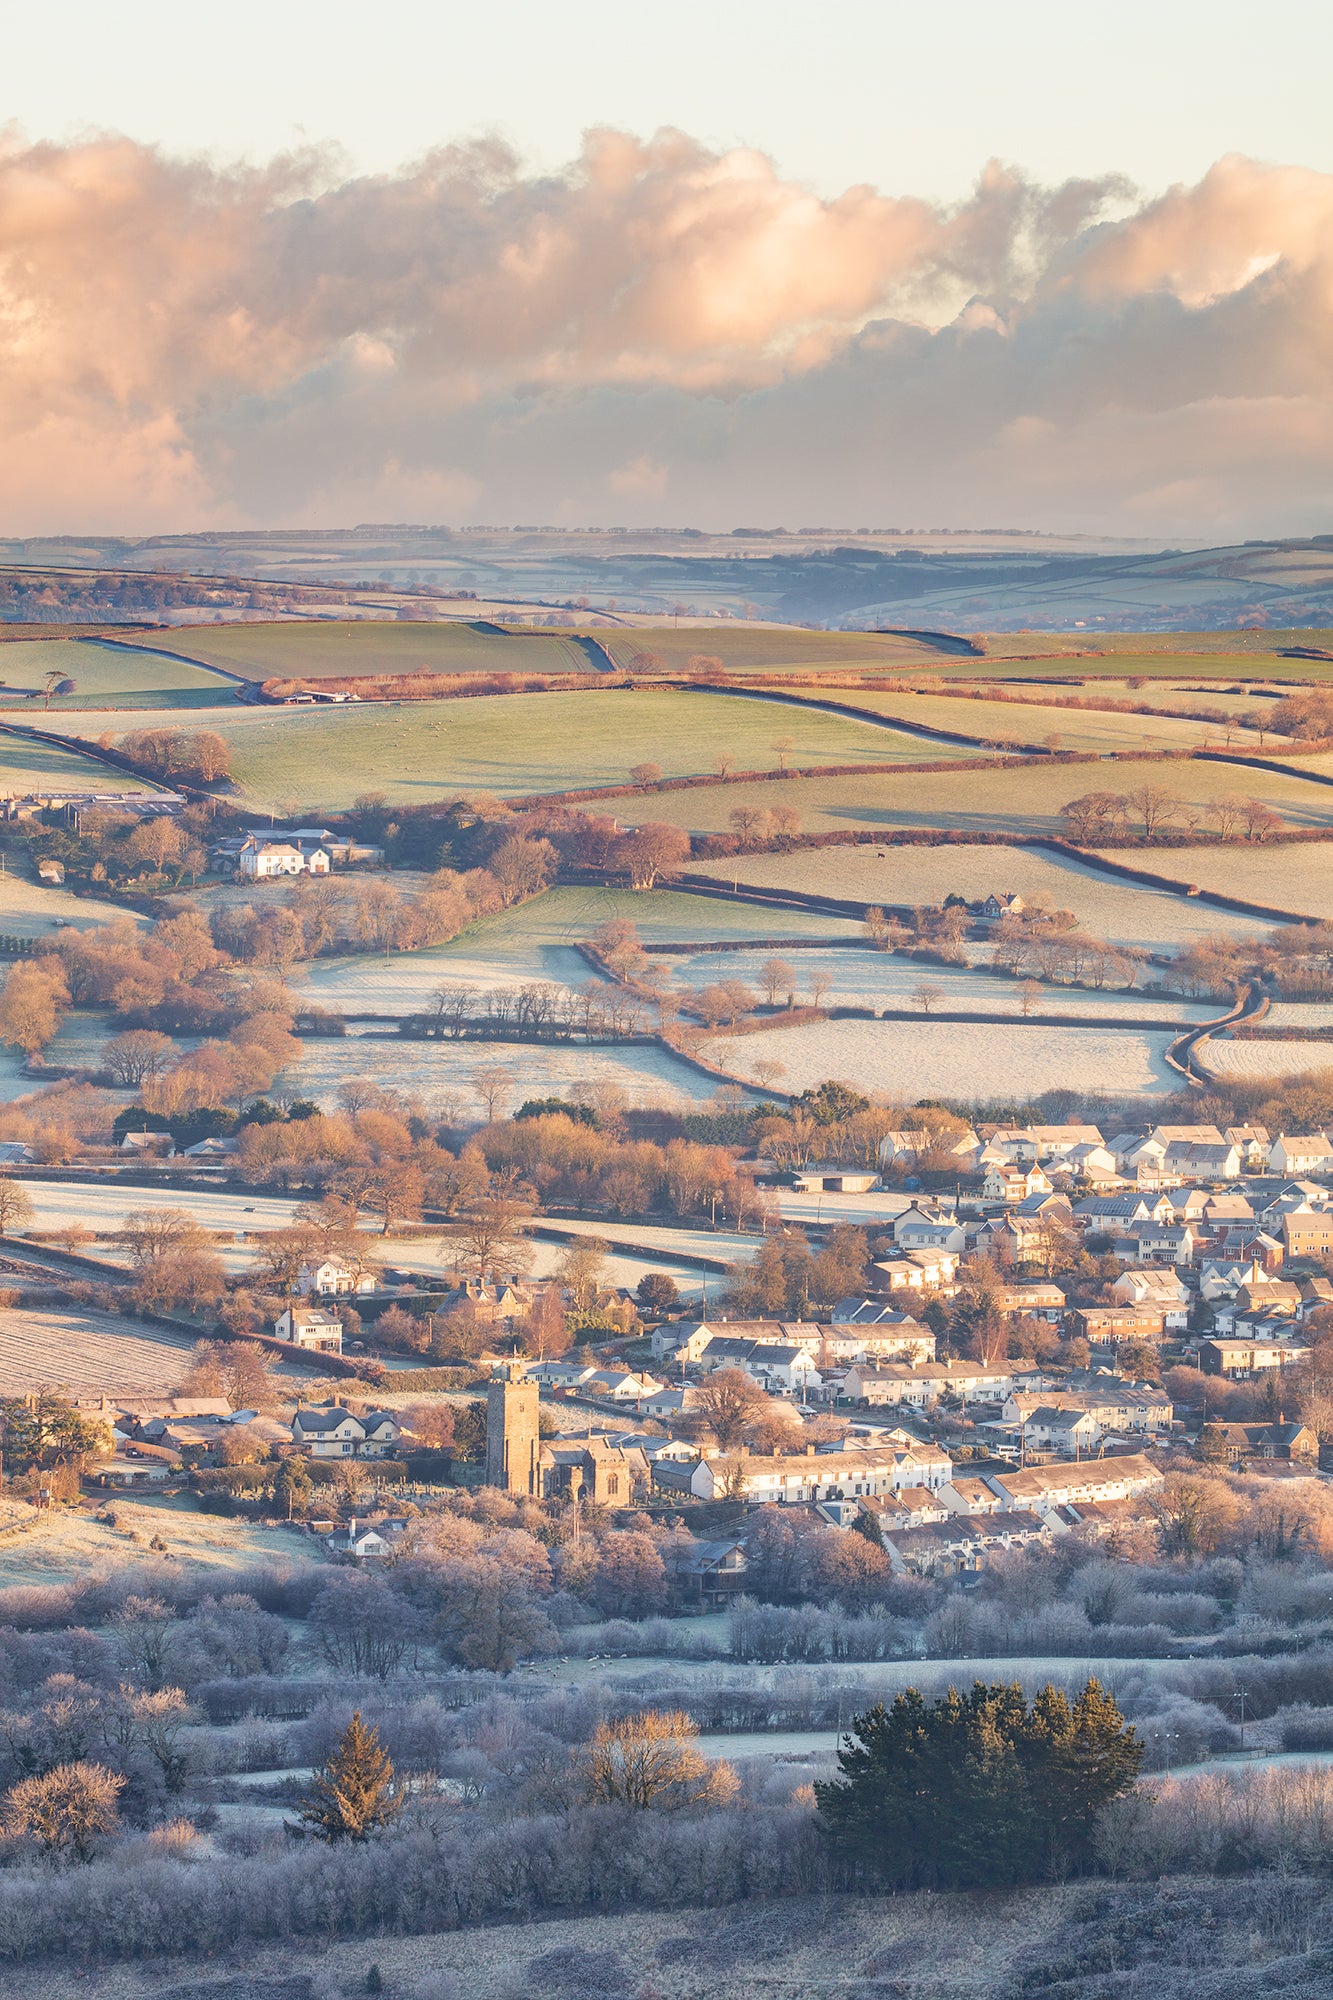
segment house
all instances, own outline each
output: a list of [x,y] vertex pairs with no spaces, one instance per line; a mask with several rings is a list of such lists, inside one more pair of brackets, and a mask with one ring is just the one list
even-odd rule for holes
[[678,1470],[687,1474],[687,1489],[703,1499],[740,1498],[752,1505],[806,1503],[898,1492],[902,1487],[928,1484],[932,1469],[939,1485],[946,1483],[953,1466],[945,1454],[923,1447],[926,1464],[903,1445],[818,1452],[810,1445],[804,1453],[770,1456],[741,1452],[732,1456],[697,1460],[692,1468],[653,1467],[654,1482],[677,1485],[670,1475]]
[[[1152,1219],[1154,1211],[1142,1193],[1130,1193],[1118,1195],[1096,1195],[1087,1197],[1075,1204],[1072,1211],[1074,1219],[1094,1233],[1106,1233],[1119,1226]],[[1166,1212],[1170,1213],[1169,1203]]]
[[343,1321],[337,1312],[325,1308],[290,1304],[273,1324],[275,1337],[301,1348],[322,1352],[342,1353]]
[[932,1330],[883,1299],[850,1296],[841,1300],[830,1310],[829,1322],[832,1333],[853,1332],[859,1335],[872,1332],[872,1339],[859,1342],[864,1349],[884,1358],[934,1359],[937,1338]]
[[849,1369],[841,1385],[840,1400],[872,1406],[903,1405],[920,1408],[932,1406],[946,1391],[948,1372],[944,1365],[932,1362],[919,1366],[902,1363],[867,1361]]
[[996,921],[1004,916],[1020,914],[1026,906],[1022,895],[1010,892],[996,893],[992,892],[980,901],[968,906],[974,915]]
[[1107,1378],[1107,1385],[1074,1390],[1019,1391],[1006,1400],[1001,1413],[1004,1422],[1023,1425],[1040,1413],[1052,1410],[1081,1412],[1091,1419],[1090,1427],[1082,1436],[1083,1442],[1099,1443],[1104,1436],[1140,1434],[1169,1430],[1175,1410],[1166,1392],[1148,1385],[1113,1385],[1113,1378]]
[[870,1280],[881,1293],[930,1290],[947,1291],[953,1284],[959,1260],[956,1252],[917,1252],[905,1257],[874,1260],[870,1268]]
[[1124,1262],[1150,1263],[1155,1260],[1187,1267],[1193,1264],[1200,1240],[1200,1233],[1194,1224],[1162,1223],[1150,1221],[1133,1225],[1130,1229],[1114,1238],[1114,1253]]
[[1104,1144],[1077,1144],[1053,1164],[1056,1168],[1096,1186],[1108,1187],[1121,1184],[1114,1156]]
[[1319,1452],[1318,1435],[1314,1430],[1298,1422],[1288,1422],[1281,1418],[1274,1422],[1247,1423],[1227,1422],[1206,1425],[1208,1448],[1222,1451],[1229,1462],[1235,1464],[1244,1459],[1283,1460],[1313,1468],[1317,1464]]
[[1189,1295],[1176,1269],[1145,1268],[1123,1270],[1110,1286],[1111,1294],[1119,1305],[1161,1314],[1163,1327],[1168,1330],[1183,1329],[1188,1321]]
[[1311,1135],[1297,1136],[1282,1134],[1273,1140],[1268,1153],[1268,1168],[1271,1173],[1287,1176],[1333,1171],[1333,1143],[1324,1132]]
[[347,1555],[357,1560],[381,1559],[388,1555],[391,1544],[390,1538],[373,1526],[360,1524],[354,1516],[344,1531],[337,1531],[323,1544],[331,1553]]
[[659,1324],[650,1334],[654,1360],[669,1360],[678,1365],[699,1361],[714,1337],[725,1337],[803,1346],[811,1355],[817,1352],[823,1340],[823,1327],[811,1322],[782,1322],[775,1320],[730,1320],[720,1318]]
[[1065,1464],[1020,1468],[984,1475],[1007,1507],[1033,1511],[1045,1517],[1059,1507],[1082,1502],[1116,1500],[1151,1491],[1162,1484],[1163,1475],[1141,1453]]
[[1281,1369],[1303,1358],[1308,1351],[1304,1342],[1293,1339],[1259,1339],[1218,1335],[1201,1341],[1199,1348],[1199,1365],[1202,1372],[1237,1379],[1250,1379],[1272,1369]]
[[744,1590],[748,1565],[743,1540],[733,1537],[699,1543],[680,1573],[683,1586],[690,1597],[705,1605],[717,1606]]
[[185,1148],[183,1154],[184,1158],[204,1163],[211,1162],[219,1163],[234,1156],[238,1150],[238,1142],[234,1139],[213,1135]]
[[1024,1449],[1054,1451],[1072,1458],[1095,1447],[1101,1437],[1101,1429],[1095,1413],[1088,1409],[1041,1404],[1025,1413],[1020,1421]]
[[1028,1165],[995,1163],[987,1169],[982,1186],[983,1199],[1020,1203],[1035,1194],[1050,1194],[1051,1182],[1042,1167],[1035,1163]]
[[39,858],[37,866],[39,882],[53,885],[62,885],[65,880],[65,868],[63,863],[51,857],[44,856]]
[[1022,1316],[1039,1319],[1052,1324],[1058,1323],[1064,1315],[1067,1295],[1054,1283],[1033,1281],[1005,1287],[995,1294],[993,1303],[996,1311],[1004,1317]]
[[975,1160],[982,1145],[975,1131],[969,1127],[960,1132],[946,1132],[927,1127],[892,1131],[885,1134],[880,1143],[879,1156],[884,1168],[897,1167],[910,1170],[918,1166],[926,1154],[932,1153],[958,1162],[961,1169],[966,1170]]
[[303,1297],[327,1298],[348,1295],[357,1296],[372,1292],[377,1288],[372,1272],[356,1270],[341,1258],[328,1257],[319,1262],[302,1264],[297,1275],[296,1290]]
[[174,1141],[169,1132],[140,1130],[126,1132],[120,1143],[121,1150],[134,1155],[167,1159],[174,1157],[176,1150]]
[[913,1203],[896,1218],[893,1225],[893,1237],[896,1248],[905,1253],[928,1252],[946,1252],[961,1256],[966,1248],[966,1233],[955,1217]]
[[652,1376],[633,1371],[608,1369],[592,1374],[582,1386],[582,1391],[585,1395],[599,1399],[641,1405],[645,1400],[661,1391],[666,1386]]
[[709,1342],[699,1364],[707,1374],[725,1367],[737,1367],[768,1388],[786,1392],[812,1391],[820,1387],[822,1378],[805,1347],[790,1344],[759,1342],[718,1336]]
[[1262,1126],[1246,1125],[1224,1129],[1223,1137],[1228,1143],[1236,1146],[1241,1152],[1243,1169],[1247,1172],[1262,1172],[1267,1165],[1268,1153],[1271,1141],[1268,1129]]
[[264,880],[309,873],[313,875],[326,874],[330,871],[330,860],[326,850],[317,847],[307,854],[291,842],[275,840],[252,835],[243,842],[236,856],[236,870],[243,877],[254,880]]
[[1160,1307],[1142,1306],[1088,1306],[1073,1309],[1069,1315],[1069,1331],[1096,1345],[1114,1345],[1127,1340],[1160,1340],[1165,1332],[1165,1313]]
[[1282,1235],[1287,1257],[1320,1261],[1333,1257],[1333,1211],[1309,1211],[1303,1212],[1289,1212],[1282,1217]]
[[1169,1142],[1162,1160],[1163,1175],[1172,1177],[1220,1180],[1237,1178],[1241,1172],[1242,1160],[1240,1148],[1224,1140],[1215,1143],[1189,1140]]
[[980,1571],[996,1554],[1048,1544],[1063,1528],[1059,1521],[1034,1511],[1013,1509],[970,1515],[951,1514],[943,1521],[924,1522],[908,1529],[888,1532],[883,1539],[893,1572],[902,1576],[964,1575]]
[[298,1407],[291,1428],[292,1442],[315,1458],[369,1459],[387,1457],[401,1437],[401,1427],[392,1412],[372,1410],[357,1416],[340,1405]]

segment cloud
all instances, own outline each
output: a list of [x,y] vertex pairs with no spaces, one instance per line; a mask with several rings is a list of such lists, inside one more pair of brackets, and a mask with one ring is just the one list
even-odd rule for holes
[[674,130],[646,139],[597,130],[562,174],[535,176],[498,140],[441,149],[392,177],[350,178],[318,151],[233,167],[171,157],[117,136],[34,146],[12,130],[0,138],[0,527],[9,532],[157,528],[362,518],[652,520],[669,490],[672,518],[721,527],[736,521],[1008,522],[1157,534],[1293,531],[1325,526],[1333,487],[1333,176],[1228,157],[1193,185],[1145,201],[1116,178],[1042,189],[1009,168],[987,166],[968,201],[951,207],[859,186],[823,201],[751,150],[716,153]]

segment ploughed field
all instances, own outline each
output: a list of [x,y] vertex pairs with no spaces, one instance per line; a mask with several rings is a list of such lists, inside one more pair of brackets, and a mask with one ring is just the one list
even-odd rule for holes
[[0,1395],[22,1395],[47,1387],[60,1387],[75,1396],[118,1393],[154,1394],[171,1392],[188,1372],[194,1343],[193,1336],[92,1311],[28,1310],[0,1309]]

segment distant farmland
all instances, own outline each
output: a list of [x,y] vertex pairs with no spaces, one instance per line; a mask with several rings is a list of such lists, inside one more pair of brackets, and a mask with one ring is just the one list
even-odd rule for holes
[[172,652],[260,681],[277,677],[311,678],[409,672],[422,667],[433,673],[587,673],[598,664],[572,636],[539,630],[527,636],[486,630],[467,623],[293,621],[185,628],[136,636],[136,644]]

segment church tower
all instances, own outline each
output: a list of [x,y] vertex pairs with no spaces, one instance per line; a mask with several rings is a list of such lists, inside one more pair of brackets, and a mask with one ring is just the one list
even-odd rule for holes
[[496,1368],[487,1387],[486,1483],[516,1496],[539,1497],[540,1487],[538,1464],[539,1436],[539,1387],[535,1381],[527,1380],[522,1362],[504,1362]]

